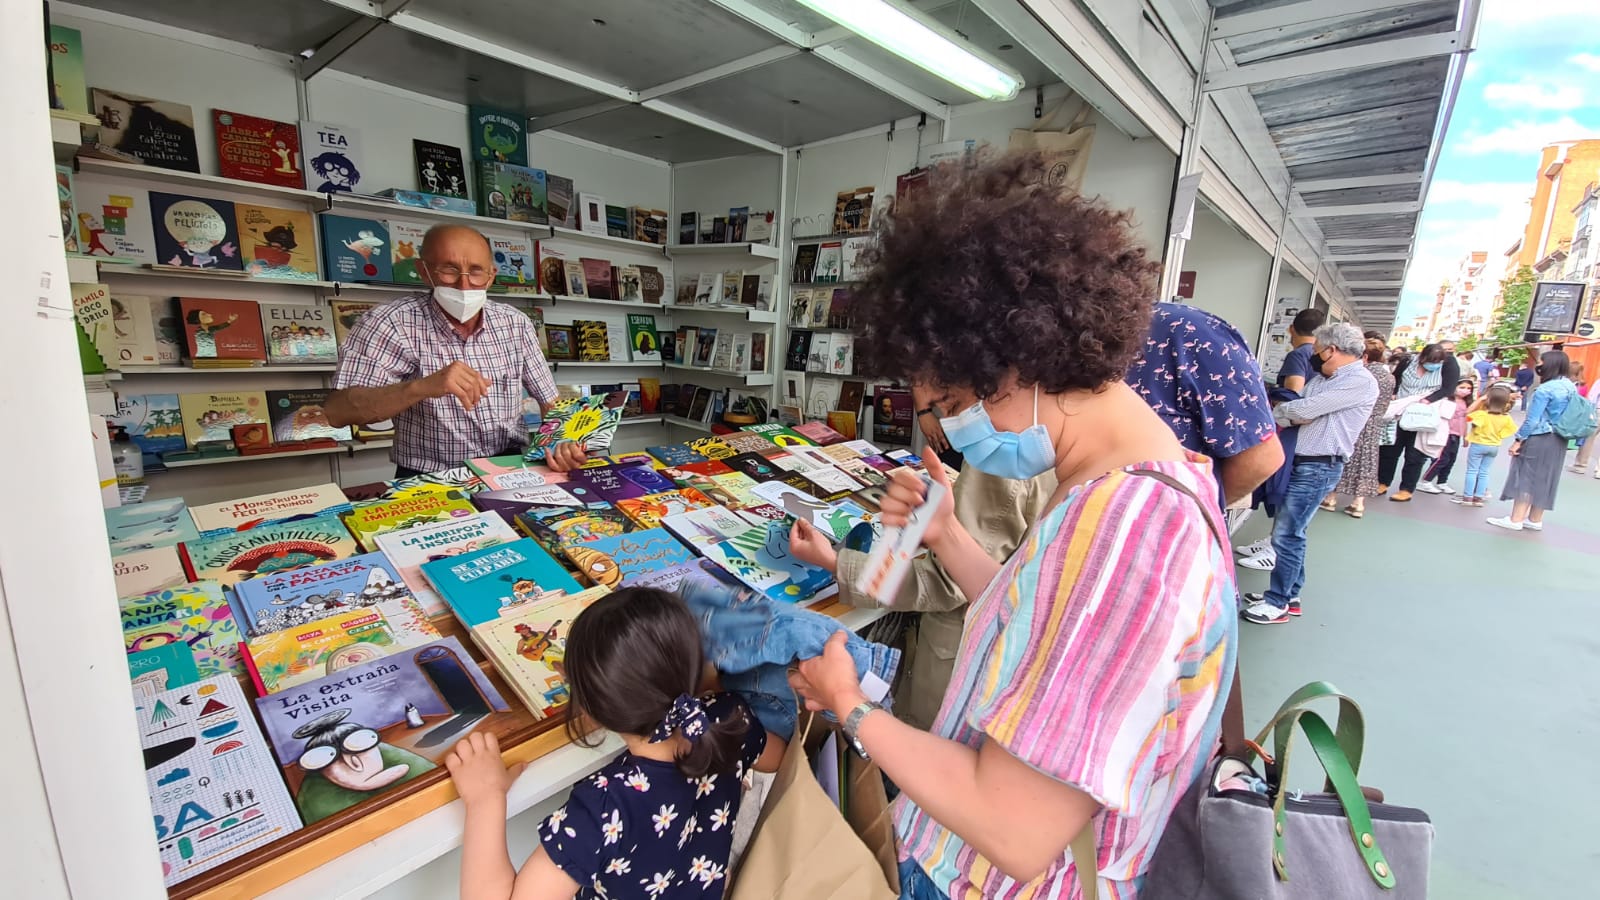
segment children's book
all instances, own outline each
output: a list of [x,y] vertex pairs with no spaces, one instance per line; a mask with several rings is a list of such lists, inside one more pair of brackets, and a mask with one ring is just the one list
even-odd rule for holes
[[150,203],[157,264],[168,266],[242,272],[244,267],[240,251],[237,212],[231,201],[156,192],[150,192]]
[[340,515],[351,510],[351,505],[341,490],[333,482],[210,504],[191,505],[190,512],[202,537],[245,531],[264,525],[329,514]]
[[108,287],[102,284],[81,283],[71,285],[72,300],[74,316],[79,332],[80,351],[85,375],[120,368],[121,355],[116,332],[115,311]]
[[602,394],[557,401],[530,435],[530,445],[526,453],[526,460],[543,462],[549,449],[561,442],[582,442],[589,453],[603,454],[609,449],[623,417],[623,404],[626,398],[615,394]]
[[731,468],[748,476],[758,482],[781,480],[788,472],[768,458],[758,453],[742,453],[723,461]]
[[672,467],[679,466],[689,463],[705,461],[706,457],[689,448],[687,444],[676,444],[651,446],[646,448],[647,452],[662,465]]
[[378,220],[323,213],[320,217],[324,268],[327,280],[342,282],[389,282],[393,280],[392,256],[389,245],[390,237],[386,226]]
[[241,630],[251,637],[301,627],[318,620],[358,610],[381,612],[390,630],[408,640],[431,639],[437,635],[422,606],[396,574],[395,568],[386,555],[375,552],[317,565],[275,573],[241,582],[233,587],[234,614]]
[[662,353],[657,335],[654,315],[644,315],[627,315],[627,324],[630,349],[633,361],[640,362],[662,362]]
[[647,529],[659,528],[666,517],[704,508],[715,506],[714,501],[699,491],[692,488],[678,488],[672,490],[616,501],[616,508],[635,522],[640,528]]
[[713,563],[704,559],[696,559],[690,562],[648,572],[635,577],[628,582],[630,587],[655,589],[673,593],[678,592],[685,579],[694,574],[713,574],[722,570]]
[[327,308],[319,305],[276,303],[260,303],[259,308],[262,328],[265,334],[269,363],[291,365],[333,364],[338,361],[337,347],[331,311]]
[[182,498],[145,500],[141,503],[108,508],[104,512],[110,547],[113,554],[171,546],[200,537]]
[[752,526],[733,538],[706,546],[701,550],[706,557],[750,587],[776,602],[803,603],[812,599],[817,593],[833,584],[833,576],[826,571],[803,562],[789,553],[789,529],[781,523],[773,522],[763,526]]
[[131,680],[137,703],[153,697],[157,693],[197,682],[200,678],[195,662],[193,649],[187,644],[177,643],[152,647],[126,655]]
[[301,819],[237,680],[227,676],[215,676],[138,698],[135,707],[146,770],[151,807],[165,884],[170,887],[226,862],[259,849],[301,829]]
[[290,210],[236,202],[235,207],[245,272],[253,277],[288,280],[318,280],[319,276],[314,230],[311,214],[304,210]]
[[171,544],[146,549],[130,550],[114,556],[112,560],[117,596],[123,597],[140,595],[149,592],[181,585],[190,580],[183,568],[177,545]]
[[[796,426],[793,430],[819,446],[824,446],[841,444],[845,440],[844,436],[831,428],[824,422],[813,421]],[[861,455],[853,452],[851,458]]]
[[[119,293],[111,296],[109,300],[113,315],[113,327],[119,367],[161,365],[161,350],[158,346],[155,325],[155,298]],[[170,360],[175,363],[180,355],[174,349],[170,351]],[[161,302],[170,307],[170,298],[162,298]]]
[[460,148],[420,139],[412,140],[417,190],[436,195],[464,198],[468,196],[466,175]]
[[100,123],[85,130],[94,151],[109,158],[150,166],[196,173],[200,172],[193,111],[189,105],[153,99],[103,88],[92,88],[91,93],[92,112]]
[[265,694],[273,694],[335,673],[350,666],[392,654],[410,646],[416,646],[438,640],[440,635],[429,626],[430,633],[392,629],[383,613],[373,608],[344,610],[312,622],[251,636],[245,643],[246,661],[260,691]]
[[473,516],[380,534],[375,539],[378,546],[398,569],[400,577],[421,603],[429,617],[445,611],[445,605],[421,571],[422,563],[456,556],[490,546],[512,542],[521,538],[501,517],[492,513],[480,513]]
[[834,466],[807,471],[804,476],[815,485],[825,499],[835,499],[840,496],[852,493],[866,486],[864,482],[858,481]]
[[721,439],[740,454],[756,454],[769,457],[777,455],[783,452],[782,448],[766,436],[752,431],[741,431],[719,436]]
[[48,34],[49,70],[51,78],[51,108],[82,115],[90,115],[87,83],[84,70],[84,56],[81,31],[57,24],[50,24]]
[[293,521],[258,526],[248,531],[207,537],[180,545],[190,580],[208,579],[230,586],[254,577],[346,558],[357,553],[358,546],[335,514],[327,514]]
[[780,448],[786,449],[795,446],[814,446],[813,442],[794,430],[777,423],[764,423],[745,427],[740,430],[764,436]]
[[201,440],[231,440],[233,427],[238,425],[264,424],[268,421],[265,393],[260,391],[200,394],[188,393],[179,395],[179,400],[183,431],[187,446],[191,449]]
[[542,719],[553,715],[569,698],[564,665],[566,642],[572,623],[585,608],[608,593],[605,587],[595,587],[577,593],[552,595],[530,604],[512,606],[501,616],[474,629],[472,636],[535,718]]
[[562,566],[530,538],[517,540],[422,564],[422,572],[462,624],[472,630],[517,609],[558,596],[578,593],[582,588]]
[[449,469],[390,481],[385,489],[376,495],[366,499],[373,501],[400,499],[426,493],[453,490],[468,494],[476,493],[485,489],[485,484],[479,476],[465,465]]
[[470,501],[480,512],[492,512],[514,525],[517,514],[525,511],[532,507],[567,507],[582,506],[582,502],[558,485],[539,485],[530,487],[482,492],[473,496]]
[[476,166],[479,213],[486,217],[546,225],[550,221],[546,207],[548,187],[545,170],[495,162],[479,162]]
[[[304,181],[299,132],[296,124],[222,110],[214,108],[212,119],[220,173],[223,177],[294,188],[304,188]],[[310,233],[306,231],[306,240],[310,242]]]
[[319,193],[354,192],[361,184],[362,174],[359,167],[365,164],[359,130],[346,126],[306,121],[300,124],[305,146],[307,176],[306,185]]
[[445,638],[423,646],[356,664],[293,689],[256,699],[256,705],[288,788],[303,819],[309,824],[335,814],[440,768],[456,742],[476,731],[493,733],[507,725],[509,707],[456,638]]
[[262,326],[262,313],[254,301],[213,299],[182,297],[178,302],[188,352],[193,366],[202,367],[222,361],[242,361],[246,364],[265,364],[268,359],[266,341]]
[[330,305],[335,336],[337,345],[342,346],[351,331],[365,313],[380,304],[356,301],[333,300]]
[[761,483],[742,472],[735,471],[729,473],[712,476],[711,481],[729,499],[717,498],[731,509],[740,509],[765,502],[753,489]]
[[185,644],[192,649],[196,667],[201,677],[223,674],[241,676],[245,673],[239,649],[242,634],[221,585],[212,581],[202,581],[120,599],[118,604],[126,649],[131,653],[169,644]]
[[345,524],[357,541],[369,552],[377,550],[376,537],[382,534],[430,524],[468,518],[477,515],[479,511],[464,493],[452,490],[426,493],[412,497],[375,503],[365,503],[343,516]]
[[638,577],[668,567],[690,563],[694,558],[688,549],[664,529],[648,528],[565,547],[564,552],[579,574],[594,584],[611,588],[629,585]]
[[515,235],[497,235],[489,235],[492,256],[496,267],[495,284],[526,288],[531,291],[537,288],[537,278],[533,242],[526,237]]
[[505,490],[549,484],[558,484],[565,481],[565,474],[554,472],[542,465],[530,464],[522,453],[495,457],[480,457],[467,460],[467,468],[478,475],[488,490]]
[[103,260],[136,264],[156,262],[154,232],[150,215],[148,191],[130,187],[122,183],[102,181],[90,175],[81,175],[74,179],[73,189],[79,248],[79,252]]
[[659,473],[648,460],[639,460],[632,463],[620,464],[614,467],[615,472],[622,478],[642,488],[648,493],[673,490],[678,486],[669,478]]
[[117,398],[117,414],[109,419],[112,424],[122,426],[141,451],[147,467],[160,465],[160,454],[186,448],[178,394],[154,394],[134,395],[118,393]]
[[526,137],[526,117],[520,113],[505,111],[485,106],[473,105],[468,108],[469,120],[470,151],[475,162],[496,162],[527,166],[528,152]]
[[565,548],[633,531],[635,526],[627,517],[615,509],[597,504],[581,507],[565,507],[532,511],[517,515],[519,526],[553,556],[564,556]]
[[428,226],[421,223],[390,218],[386,221],[391,247],[391,278],[397,284],[422,284],[422,278],[417,268],[420,250]]

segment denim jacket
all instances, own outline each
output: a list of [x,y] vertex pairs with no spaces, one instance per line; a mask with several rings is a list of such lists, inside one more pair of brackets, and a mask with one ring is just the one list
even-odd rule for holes
[[1524,441],[1533,436],[1553,433],[1553,423],[1566,409],[1569,402],[1578,395],[1576,386],[1568,378],[1556,378],[1539,385],[1532,395],[1524,422],[1514,436],[1517,441]]

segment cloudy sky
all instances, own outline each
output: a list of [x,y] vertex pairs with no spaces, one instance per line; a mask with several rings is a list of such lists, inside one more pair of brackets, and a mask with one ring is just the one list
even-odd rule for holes
[[1528,204],[1542,146],[1556,141],[1600,137],[1600,0],[1484,0],[1483,20],[1424,212],[1418,241],[1399,312],[1399,323],[1430,310],[1438,286],[1450,276],[1462,256],[1473,250],[1489,250],[1492,268],[1497,272],[1505,250],[1517,239],[1528,218]]

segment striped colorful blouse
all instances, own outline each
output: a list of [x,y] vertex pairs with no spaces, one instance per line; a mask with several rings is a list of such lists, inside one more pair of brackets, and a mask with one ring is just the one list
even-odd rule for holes
[[[1220,518],[1209,460],[1191,453],[1188,462],[1147,463],[1129,468],[1160,470],[1189,487],[1208,505],[1204,514],[1193,498],[1154,478],[1116,471],[1076,489],[1040,520],[983,595],[971,605],[954,673],[932,732],[975,748],[992,739],[1030,766],[1091,795],[1105,808],[1095,819],[1102,897],[1133,898],[1166,821],[1182,793],[1199,776],[1220,736],[1220,692],[1231,681],[1236,641],[1234,568],[1202,517]],[[953,898],[1076,898],[1080,894],[1069,851],[1030,884],[1012,881],[902,795],[894,809],[903,859],[913,858]]]

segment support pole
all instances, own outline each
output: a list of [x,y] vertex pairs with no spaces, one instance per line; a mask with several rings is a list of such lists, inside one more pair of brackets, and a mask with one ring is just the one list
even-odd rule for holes
[[[1208,102],[1204,86],[1210,55],[1209,50],[1202,54],[1200,69],[1196,72],[1193,87],[1194,100],[1189,118],[1185,125],[1178,161],[1169,198],[1168,223],[1172,221],[1180,181],[1195,171],[1200,152],[1203,121]],[[1183,265],[1187,239],[1168,234],[1165,250],[1159,300],[1166,301],[1175,296],[1179,278]],[[1206,32],[1209,33],[1215,18],[1215,9],[1208,11]]]

